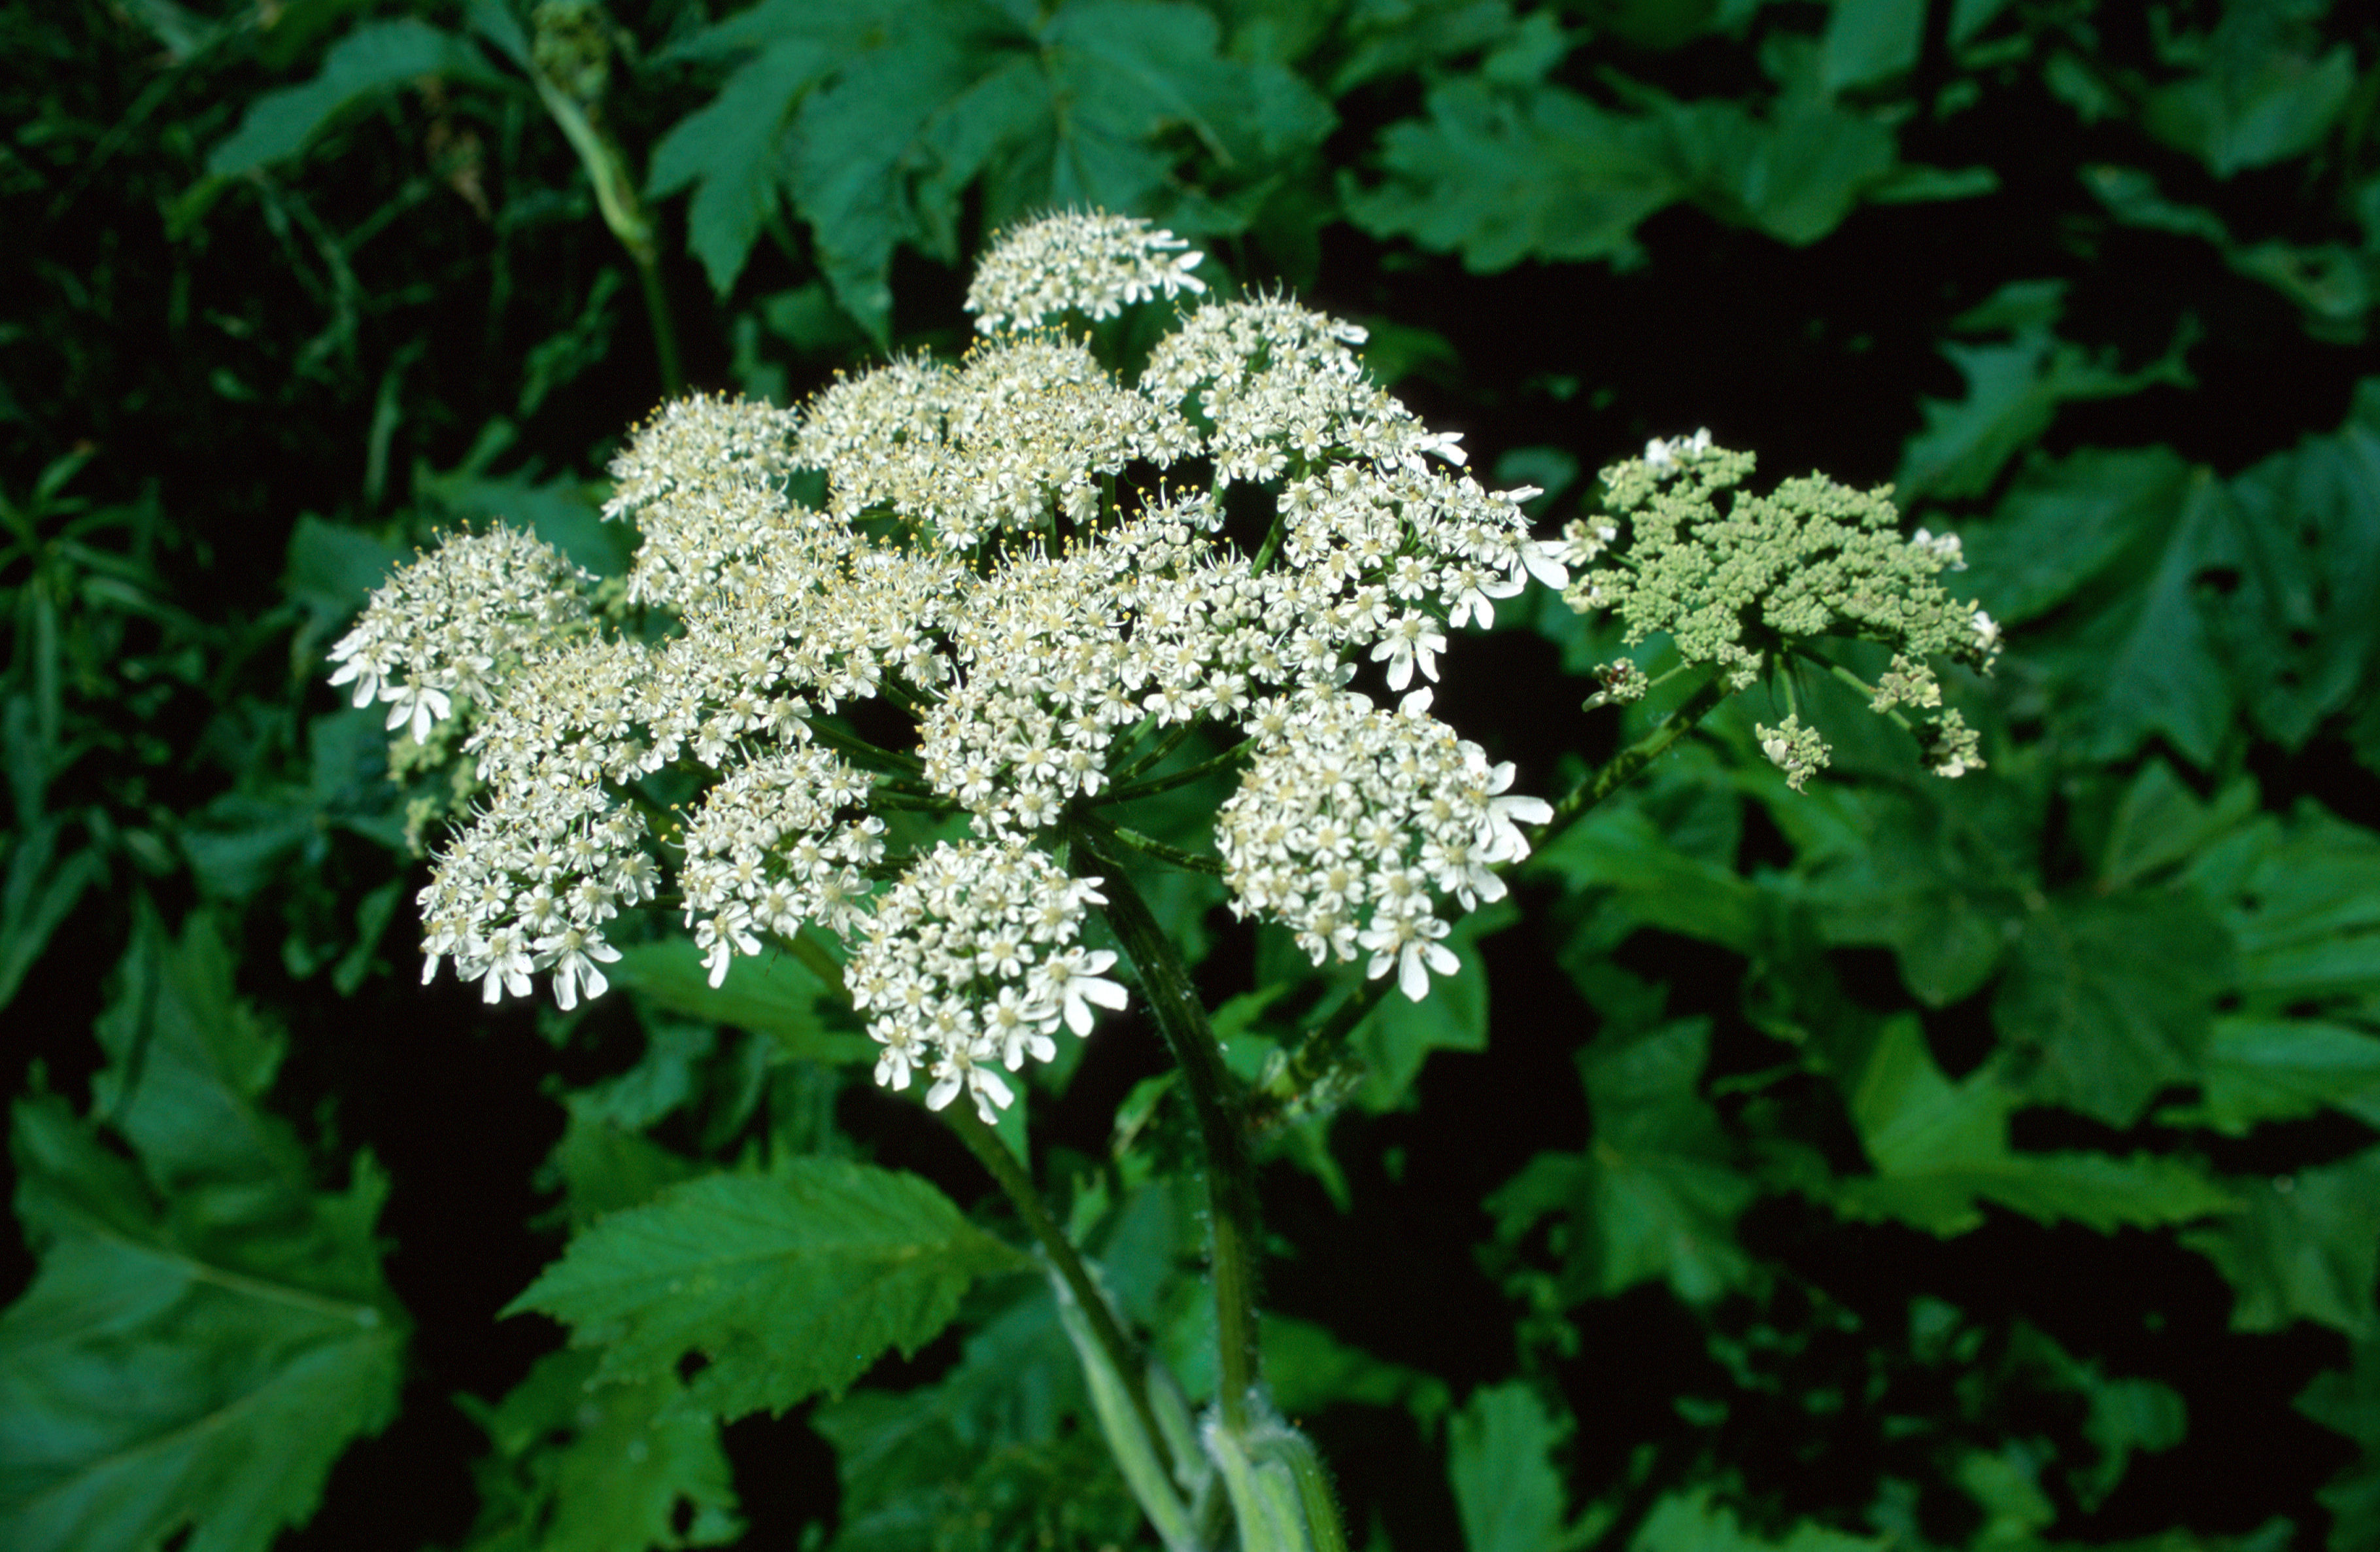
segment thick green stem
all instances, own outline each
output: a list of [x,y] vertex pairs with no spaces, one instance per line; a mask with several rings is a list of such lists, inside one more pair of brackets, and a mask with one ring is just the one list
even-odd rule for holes
[[1041,1199],[1030,1178],[1000,1137],[965,1104],[955,1104],[943,1112],[946,1120],[1003,1191],[1073,1295],[1098,1342],[1127,1390],[1131,1402],[1166,1472],[1171,1474],[1174,1465],[1148,1400],[1142,1361],[1092,1277],[1089,1270]]
[[1724,676],[1714,670],[1685,702],[1636,743],[1624,750],[1555,805],[1554,817],[1531,837],[1533,847],[1541,848],[1559,837],[1596,806],[1629,782],[1694,727],[1731,693]]
[[656,351],[657,368],[666,398],[678,398],[685,390],[672,318],[661,279],[651,225],[619,153],[574,97],[540,70],[532,73],[541,101],[577,154],[593,186],[601,214],[638,270]]
[[1244,1104],[1185,967],[1117,856],[1095,828],[1078,825],[1072,830],[1074,844],[1102,871],[1108,919],[1139,976],[1149,1011],[1172,1052],[1207,1154],[1211,1241],[1210,1263],[1217,1307],[1218,1401],[1222,1425],[1236,1435],[1245,1429],[1250,1398],[1260,1379],[1261,1364],[1255,1279],[1260,1237],[1253,1161],[1246,1147]]

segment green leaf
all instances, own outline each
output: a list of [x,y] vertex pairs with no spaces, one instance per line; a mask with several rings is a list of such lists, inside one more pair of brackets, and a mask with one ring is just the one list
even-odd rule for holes
[[9,837],[6,883],[0,883],[0,1008],[11,1002],[23,980],[88,887],[107,876],[105,859],[92,848],[75,849],[60,860],[55,853],[66,821],[44,813]]
[[1393,123],[1380,135],[1381,182],[1367,188],[1342,175],[1339,194],[1351,221],[1378,238],[1406,237],[1427,250],[1461,252],[1467,270],[1494,275],[1525,261],[1571,262],[1632,257],[1635,226],[1685,194],[1682,178],[1664,157],[1665,140],[1651,122],[1616,114],[1557,85],[1503,92],[1476,78],[1459,77],[1428,91],[1424,117]]
[[2201,855],[2194,871],[2203,894],[2218,904],[2238,954],[2238,990],[2247,1008],[2258,1011],[2301,1010],[2319,1007],[2367,1016],[2380,1013],[2380,837],[2331,817],[2309,802],[2284,825],[2271,818]]
[[1791,246],[1808,246],[1836,229],[1866,191],[1883,182],[1895,165],[1893,131],[1874,117],[1846,109],[1806,86],[1787,92],[1761,119],[1729,99],[1708,99],[1682,104],[1657,99],[1654,117],[1664,132],[1669,163],[1677,170],[1687,196],[1718,219],[1762,232]]
[[2313,149],[2352,95],[2358,75],[2352,48],[2341,43],[2317,59],[2281,47],[2243,56],[2218,57],[2212,68],[2151,92],[2143,116],[2144,126],[2157,140],[2197,155],[2217,177],[2286,160]]
[[2083,449],[2062,460],[2042,463],[2022,475],[1985,522],[1970,528],[1962,536],[1970,570],[1965,581],[2005,626],[2033,620],[2082,593],[2094,581],[2132,568],[2120,563],[2137,548],[2151,556],[2171,529],[2192,475],[2191,468],[2167,446],[2140,449]]
[[2233,1198],[2183,1160],[2138,1155],[2127,1159],[2094,1153],[2019,1154],[2008,1147],[2008,1117],[2024,1102],[1986,1065],[1954,1085],[1937,1066],[1913,1017],[1887,1020],[1863,1060],[1849,1072],[1846,1096],[1853,1123],[1876,1171],[1874,1177],[1840,1181],[1834,1190],[1837,1210],[1855,1218],[1897,1220],[1945,1238],[1970,1231],[1985,1221],[1980,1204],[1988,1201],[2045,1224],[2069,1219],[2101,1231],[2184,1222],[2229,1209]]
[[337,114],[365,96],[405,85],[421,77],[446,76],[494,84],[502,79],[477,49],[464,40],[411,18],[359,24],[327,53],[320,74],[303,85],[265,93],[249,104],[238,128],[211,150],[207,171],[213,177],[234,177],[296,153]]
[[2205,611],[2214,640],[2244,693],[2240,703],[2265,735],[2292,749],[2302,744],[2328,719],[2367,695],[2380,666],[2380,614],[2370,604],[2380,593],[2380,379],[2366,379],[2358,388],[2349,416],[2339,429],[2258,464],[2228,483],[2223,545],[2202,563],[2227,585],[2219,605]]
[[2362,1445],[2362,1457],[2336,1476],[2317,1496],[2333,1515],[2330,1552],[2356,1552],[2380,1539],[2380,1341],[2367,1340],[2356,1344],[2348,1369],[2318,1375],[2296,1400],[2297,1411]]
[[2055,899],[2028,916],[1992,1008],[1994,1021],[2004,1039],[2031,1057],[2023,1086],[2032,1097],[2069,1107],[2121,1129],[2140,1118],[2163,1087],[2194,1082],[2212,1028],[2214,999],[2231,984],[2231,938],[2226,928],[2188,894],[2135,893],[2112,897]]
[[173,945],[144,906],[101,1036],[113,1063],[93,1086],[135,1155],[129,1161],[57,1098],[38,1094],[18,1104],[11,1143],[18,1178],[16,1209],[40,1260],[31,1289],[0,1318],[0,1544],[31,1552],[158,1546],[187,1529],[187,1552],[260,1552],[312,1513],[333,1464],[352,1441],[382,1429],[394,1413],[403,1369],[403,1320],[380,1273],[381,1248],[372,1229],[387,1186],[363,1156],[346,1192],[316,1191],[297,1141],[258,1104],[282,1050],[281,1040],[232,998],[228,955],[202,915]]
[[763,225],[774,210],[787,151],[785,138],[790,117],[802,96],[836,66],[857,38],[808,34],[808,28],[832,25],[837,33],[856,33],[852,22],[829,23],[810,16],[788,15],[787,29],[725,81],[716,98],[673,127],[652,152],[647,193],[657,199],[695,185],[686,220],[688,247],[701,260],[715,289],[722,298],[733,287]]
[[688,938],[668,938],[657,942],[623,947],[618,963],[608,970],[609,979],[651,1008],[748,1031],[774,1041],[785,1057],[833,1064],[873,1060],[876,1047],[863,1035],[834,1032],[829,1025],[835,1009],[815,975],[783,959],[739,959],[718,988],[711,987],[699,951]]
[[[1739,876],[1728,861],[1693,855],[1680,846],[1675,833],[1639,805],[1612,804],[1597,809],[1530,862],[1532,869],[1555,873],[1572,889],[1609,888],[1616,893],[1610,907],[1625,912],[1633,924],[1654,927],[1712,943],[1745,955],[1755,953],[1767,935],[1767,908],[1760,888]],[[1615,923],[1599,923],[1597,933],[1619,931]]]
[[1993,487],[2005,465],[2035,444],[2064,403],[2129,396],[2158,384],[2189,384],[2179,340],[2166,357],[2135,373],[2121,372],[2104,358],[2056,338],[2047,321],[2023,326],[2006,343],[1943,345],[1943,352],[1967,381],[1967,392],[1961,401],[1920,400],[1925,427],[1907,444],[1893,485],[1904,507],[1924,498],[1947,500],[1983,495]]
[[1629,1545],[1632,1552],[1882,1552],[1892,1544],[1884,1539],[1852,1535],[1806,1521],[1799,1522],[1783,1541],[1773,1541],[1744,1531],[1731,1509],[1713,1501],[1710,1488],[1666,1495],[1653,1507]]
[[[947,262],[956,257],[961,195],[981,179],[983,220],[995,227],[1050,206],[1085,205],[1141,213],[1194,234],[1237,228],[1245,215],[1188,192],[1176,173],[1192,155],[1215,183],[1255,189],[1281,165],[1318,143],[1333,123],[1327,106],[1294,75],[1278,65],[1226,57],[1213,17],[1179,0],[1069,0],[1036,22],[979,0],[905,0],[882,10],[866,49],[845,55],[832,76],[809,90],[795,116],[787,185],[816,237],[816,259],[843,307],[880,339],[888,327],[890,256],[905,241]],[[747,183],[731,177],[722,205],[730,217],[748,209]],[[758,14],[739,36],[759,41]]]
[[532,1547],[538,1552],[642,1552],[646,1549],[724,1545],[742,1534],[730,1469],[715,1420],[686,1408],[674,1374],[637,1384],[598,1384],[594,1353],[568,1351],[546,1355],[482,1422],[493,1450],[479,1470],[483,1509],[470,1546],[474,1549]]
[[2203,1122],[2229,1136],[2242,1136],[2262,1122],[2301,1119],[2330,1106],[2380,1130],[2380,1036],[2332,1022],[2268,1016],[2238,1016],[2219,1018],[2202,1066]]
[[1906,73],[1916,65],[1926,10],[1925,0],[1840,0],[1829,18],[1822,43],[1821,82],[1829,93]]
[[1571,1430],[1566,1419],[1558,1424],[1528,1386],[1518,1381],[1478,1389],[1451,1422],[1449,1431],[1449,1473],[1468,1552],[1560,1552],[1580,1543],[1565,1532],[1563,1479],[1552,1459]]
[[1024,1257],[967,1224],[949,1200],[918,1177],[828,1158],[799,1156],[771,1175],[717,1174],[671,1188],[650,1204],[613,1215],[583,1232],[504,1313],[536,1310],[572,1325],[578,1343],[603,1347],[599,1378],[640,1381],[671,1372],[690,1353],[708,1361],[687,1387],[692,1405],[730,1418],[765,1407],[776,1412],[818,1391],[839,1393],[891,1347],[910,1354],[947,1326],[965,1289],[979,1276],[1025,1265]]
[[2374,1279],[2380,1279],[2380,1147],[2336,1164],[2248,1184],[2240,1210],[2218,1228],[2187,1234],[2183,1241],[2210,1259],[2235,1289],[2231,1327],[2248,1331],[2277,1331],[2302,1318],[2362,1339],[2380,1336],[2380,1310],[2374,1310]]
[[1755,1181],[1738,1168],[1716,1114],[1697,1092],[1711,1037],[1707,1020],[1671,1022],[1637,1034],[1599,1039],[1578,1057],[1594,1125],[1592,1145],[1580,1154],[1541,1153],[1487,1201],[1500,1245],[1516,1245],[1543,1217],[1559,1214],[1575,1218],[1560,1279],[1566,1301],[1613,1296],[1640,1283],[1663,1278],[1682,1300],[1704,1304],[1753,1277],[1753,1265],[1734,1240],[1733,1221],[1756,1192]]
[[1402,1106],[1422,1067],[1432,1050],[1480,1051],[1488,1048],[1489,1034],[1488,985],[1479,941],[1518,919],[1517,910],[1506,902],[1483,906],[1455,924],[1444,945],[1461,959],[1461,968],[1451,976],[1433,976],[1427,996],[1416,1003],[1392,991],[1358,1027],[1354,1042],[1366,1068],[1356,1099],[1367,1109],[1381,1113]]
[[1342,1341],[1324,1326],[1283,1315],[1267,1314],[1262,1321],[1261,1337],[1267,1382],[1274,1405],[1288,1417],[1308,1415],[1336,1402],[1406,1407],[1425,1426],[1445,1412],[1450,1403],[1444,1384],[1432,1375],[1379,1358]]
[[1857,843],[1836,862],[1817,869],[1803,894],[1814,908],[1820,936],[1829,944],[1885,946],[1894,949],[1907,987],[1924,1004],[1939,1008],[1962,1000],[1985,985],[1998,966],[2025,918],[2024,897],[2038,886],[2028,854],[2036,844],[2026,808],[2016,790],[1986,771],[1948,791],[1936,782],[1915,789],[1866,788],[1840,795],[1861,819]]
[[1142,1515],[1109,1456],[1045,1278],[1020,1279],[1019,1295],[966,1338],[958,1363],[936,1383],[904,1392],[865,1387],[817,1409],[810,1423],[836,1449],[841,1477],[840,1529],[832,1552],[910,1552],[920,1546],[1130,1546],[1142,1532]]

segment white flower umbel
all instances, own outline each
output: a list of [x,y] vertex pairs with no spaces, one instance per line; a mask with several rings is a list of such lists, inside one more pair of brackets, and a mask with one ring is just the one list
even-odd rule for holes
[[916,1068],[927,1068],[935,1079],[927,1104],[940,1110],[965,1090],[988,1123],[1014,1099],[994,1067],[1018,1070],[1027,1057],[1045,1062],[1056,1055],[1051,1036],[1062,1022],[1081,1035],[1090,1029],[1087,1004],[1123,1007],[1125,990],[1102,973],[1115,963],[1112,951],[1085,951],[1076,941],[1087,906],[1104,902],[1097,878],[1072,878],[1042,853],[1020,843],[943,843],[918,860],[881,899],[845,972],[855,1006],[868,1014],[868,1033],[884,1048],[876,1068],[879,1083],[905,1089]]
[[417,743],[425,742],[437,724],[454,715],[458,699],[467,711],[489,703],[504,672],[528,651],[589,617],[581,585],[593,580],[530,534],[498,527],[482,533],[454,535],[374,593],[361,620],[332,649],[334,685],[355,684],[354,704],[360,709],[378,700],[391,704],[388,729],[407,728]]
[[1190,273],[1205,257],[1172,233],[1135,218],[1069,212],[1035,222],[1007,233],[978,266],[965,303],[983,333],[1034,326],[1074,311],[1095,320],[1117,316],[1123,306],[1183,292],[1204,293],[1206,285]]
[[[1257,752],[1216,832],[1241,910],[1287,923],[1315,959],[1356,957],[1415,997],[1457,964],[1445,940],[1459,911],[1503,893],[1495,870],[1527,854],[1522,829],[1550,812],[1426,709],[1451,636],[1536,580],[1560,586],[1575,547],[1535,540],[1520,506],[1535,490],[1488,491],[1463,473],[1458,439],[1432,432],[1362,370],[1363,329],[1277,298],[1204,303],[1180,317],[1135,381],[1111,373],[1061,322],[1202,294],[1180,240],[1134,221],[1071,214],[1009,232],[983,263],[974,298],[983,336],[959,363],[909,358],[837,380],[798,409],[707,397],[663,407],[614,459],[607,514],[641,531],[631,572],[598,625],[584,578],[544,547],[503,532],[454,540],[396,578],[338,651],[340,677],[413,727],[471,713],[460,794],[472,807],[422,895],[430,971],[449,960],[492,999],[528,994],[541,974],[565,1008],[603,991],[614,917],[666,888],[712,980],[812,926],[850,947],[847,981],[879,1046],[878,1081],[995,1114],[1014,1098],[1009,1078],[1125,1002],[1113,952],[1080,941],[1099,881],[1071,878],[1049,852],[1070,823],[1132,794],[1152,755],[1197,724]],[[898,846],[892,808],[965,817],[973,837]],[[1392,715],[1343,688],[1368,666],[1406,699]],[[805,470],[824,475],[819,507],[795,495]]]
[[1316,964],[1369,950],[1368,976],[1397,972],[1399,988],[1416,1002],[1427,994],[1429,974],[1452,974],[1460,961],[1443,944],[1449,896],[1467,909],[1507,892],[1492,867],[1524,859],[1530,849],[1517,825],[1546,822],[1553,813],[1540,799],[1501,795],[1513,777],[1511,764],[1489,765],[1480,749],[1427,713],[1427,694],[1411,696],[1399,713],[1384,713],[1358,693],[1323,692],[1262,705],[1257,717],[1257,754],[1219,817],[1218,838],[1236,912],[1281,921]]

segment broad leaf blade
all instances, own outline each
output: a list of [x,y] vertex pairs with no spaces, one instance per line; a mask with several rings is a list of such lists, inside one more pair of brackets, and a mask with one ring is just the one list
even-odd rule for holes
[[918,1177],[828,1158],[794,1158],[774,1175],[718,1174],[672,1188],[648,1205],[613,1215],[579,1235],[506,1313],[537,1310],[574,1326],[580,1343],[604,1346],[601,1377],[637,1382],[672,1371],[690,1353],[709,1361],[687,1387],[694,1406],[729,1417],[765,1408],[776,1412],[818,1391],[839,1393],[891,1347],[912,1353],[948,1325],[964,1291],[979,1276],[1021,1265],[1024,1258],[966,1223],[948,1199]]

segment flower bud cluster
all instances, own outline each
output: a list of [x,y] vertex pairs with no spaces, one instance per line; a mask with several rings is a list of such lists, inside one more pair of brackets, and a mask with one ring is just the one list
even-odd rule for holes
[[[1736,689],[1749,688],[1790,647],[1827,635],[1849,635],[1880,642],[1895,653],[1871,703],[1881,714],[1905,704],[1929,715],[1919,734],[1930,769],[1949,777],[1982,764],[1975,735],[1955,710],[1941,710],[1940,686],[1928,660],[1945,657],[1987,672],[1998,648],[1998,628],[1973,602],[1954,600],[1937,579],[1941,571],[1964,568],[1956,538],[1900,534],[1888,486],[1858,492],[1817,475],[1786,481],[1766,496],[1737,490],[1754,470],[1753,456],[1718,447],[1705,430],[1689,438],[1654,439],[1643,455],[1602,470],[1604,513],[1568,525],[1561,557],[1580,571],[1564,596],[1576,611],[1609,610],[1624,623],[1629,646],[1666,632],[1686,663],[1711,665]],[[1797,789],[1828,761],[1828,748],[1816,731],[1791,715],[1781,726],[1757,729],[1762,748]]]
[[1113,951],[1085,949],[1077,941],[1087,905],[1104,902],[1098,878],[1075,878],[1023,841],[942,843],[922,858],[879,902],[845,974],[855,1006],[868,1015],[868,1034],[883,1046],[875,1073],[880,1085],[906,1089],[916,1069],[926,1068],[934,1080],[927,1104],[939,1110],[965,1090],[989,1124],[1014,1096],[994,1064],[1017,1071],[1027,1056],[1046,1062],[1056,1055],[1052,1035],[1062,1022],[1081,1036],[1093,1027],[1092,1005],[1117,1009],[1127,1000],[1124,988],[1103,974],[1116,962]]

